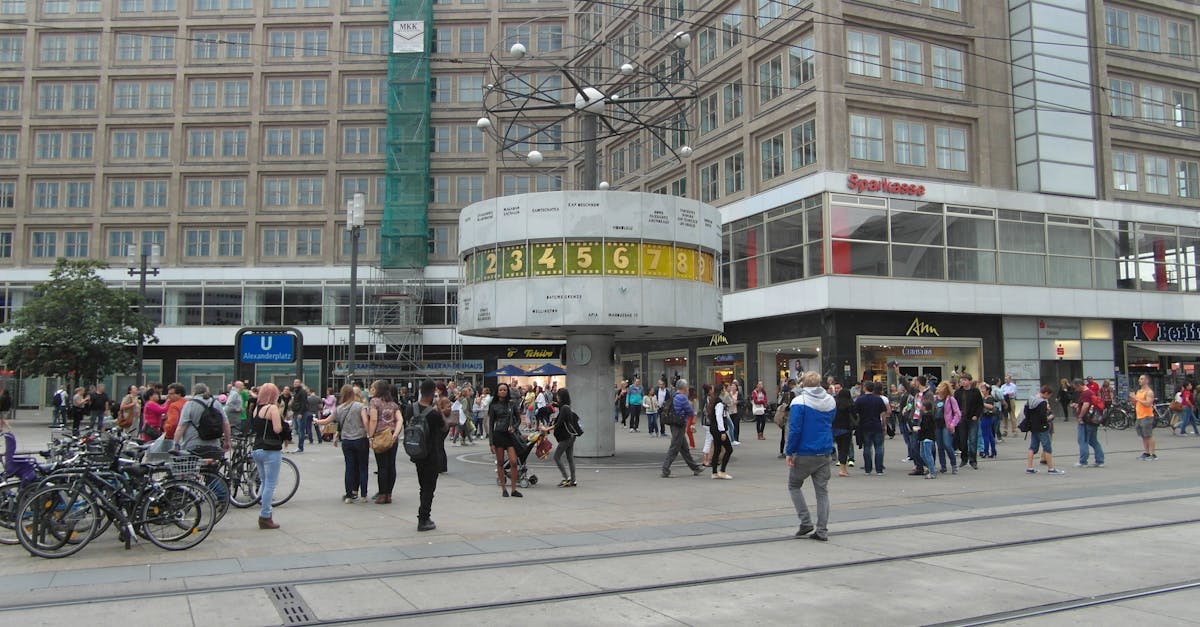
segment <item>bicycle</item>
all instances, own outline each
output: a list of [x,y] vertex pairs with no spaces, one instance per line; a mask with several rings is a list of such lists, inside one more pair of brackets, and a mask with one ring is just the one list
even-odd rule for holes
[[[253,438],[246,434],[238,434],[235,438],[227,468],[228,491],[230,504],[241,509],[249,508],[261,501],[261,480],[258,475],[257,466],[252,458]],[[281,506],[290,500],[298,490],[300,479],[299,469],[292,460],[285,457],[281,459],[280,472],[271,506]]]
[[1133,406],[1127,402],[1115,402],[1106,409],[1103,415],[1103,426],[1117,430],[1125,430],[1134,423],[1132,417],[1136,414]]

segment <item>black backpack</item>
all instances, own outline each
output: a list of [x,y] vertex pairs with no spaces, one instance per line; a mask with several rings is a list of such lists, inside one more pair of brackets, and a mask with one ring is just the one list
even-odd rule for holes
[[195,422],[195,426],[198,437],[203,440],[217,440],[224,436],[224,425],[225,419],[223,411],[216,402],[205,403],[199,399],[194,398],[190,400],[197,403],[203,407],[203,409],[199,419]]
[[425,461],[430,455],[430,437],[427,418],[428,412],[435,409],[431,406],[421,413],[419,406],[414,403],[413,408],[413,418],[406,421],[402,434],[403,447],[411,461]]
[[685,422],[682,417],[676,414],[674,406],[674,399],[675,395],[671,394],[665,400],[659,411],[659,420],[662,425],[679,427],[684,426]]

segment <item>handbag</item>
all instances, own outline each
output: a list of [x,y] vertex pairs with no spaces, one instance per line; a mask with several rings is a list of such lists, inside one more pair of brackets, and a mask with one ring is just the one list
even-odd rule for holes
[[757,403],[753,405],[753,409],[752,411],[753,415],[758,416],[765,415],[767,409],[766,405],[758,404]]
[[284,441],[291,439],[284,436],[288,430],[286,423],[283,423],[283,430],[279,433],[275,433],[270,427],[271,422],[268,420],[259,416],[264,422],[263,430],[261,439],[261,443],[265,446],[278,446],[282,447]]
[[147,424],[143,424],[140,433],[147,441],[151,441],[155,440],[162,435],[162,430],[151,425]]
[[390,429],[385,429],[376,433],[371,437],[370,444],[372,451],[379,453],[385,452],[392,448],[395,444],[395,439]]

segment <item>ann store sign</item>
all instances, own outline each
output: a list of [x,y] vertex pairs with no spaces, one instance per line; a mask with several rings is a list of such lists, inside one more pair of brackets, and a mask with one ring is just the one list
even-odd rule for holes
[[940,337],[938,330],[935,326],[922,321],[918,317],[914,317],[905,334],[907,336],[935,336]]

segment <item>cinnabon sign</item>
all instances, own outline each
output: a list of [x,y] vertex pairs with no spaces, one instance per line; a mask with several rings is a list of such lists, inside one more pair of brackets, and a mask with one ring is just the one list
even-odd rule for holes
[[879,179],[863,177],[853,173],[847,177],[847,187],[857,193],[868,192],[881,192],[895,194],[917,196],[924,196],[926,189],[922,185],[892,181],[886,178]]

